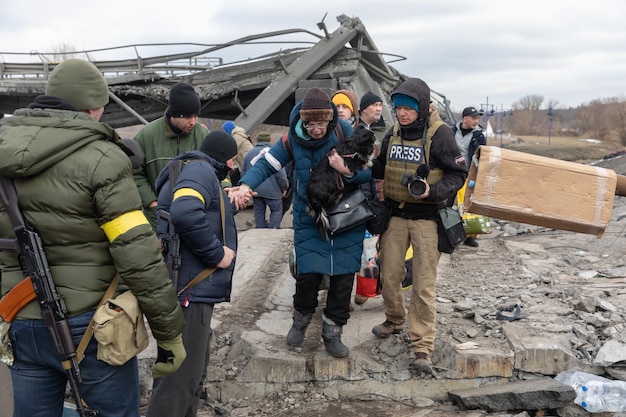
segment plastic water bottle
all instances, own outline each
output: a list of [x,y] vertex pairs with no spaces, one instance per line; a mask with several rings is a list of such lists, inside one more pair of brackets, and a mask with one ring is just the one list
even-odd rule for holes
[[613,412],[626,411],[626,383],[623,381],[609,381],[607,382],[592,380],[585,382],[581,387],[582,395],[582,400],[579,404],[589,412]]
[[592,398],[597,397],[603,397],[605,394],[605,383],[601,381],[591,380],[586,382],[581,386],[581,390],[583,394],[583,396]]
[[590,398],[587,400],[583,401],[580,405],[587,411],[592,413],[595,412],[600,412],[609,411],[607,410],[606,409],[606,405],[604,401],[601,397],[597,397],[595,398]]
[[605,396],[610,397],[618,397],[625,398],[626,402],[626,382],[621,380],[612,380],[612,381],[604,383]]

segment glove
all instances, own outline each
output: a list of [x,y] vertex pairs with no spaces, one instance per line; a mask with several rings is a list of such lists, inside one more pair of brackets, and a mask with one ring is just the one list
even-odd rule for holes
[[173,339],[165,341],[157,341],[158,355],[154,366],[151,368],[154,380],[155,379],[174,373],[181,365],[186,357],[186,351],[182,341],[182,334]]

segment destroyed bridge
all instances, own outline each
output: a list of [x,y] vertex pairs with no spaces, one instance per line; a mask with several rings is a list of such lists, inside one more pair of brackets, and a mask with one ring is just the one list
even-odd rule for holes
[[[317,24],[319,34],[303,29],[290,29],[248,36],[221,44],[146,44],[94,50],[46,53],[32,52],[24,53],[0,52],[0,118],[32,102],[35,97],[44,93],[47,78],[57,63],[69,58],[80,58],[92,61],[104,75],[109,86],[111,100],[101,120],[115,129],[148,122],[162,116],[167,106],[170,87],[181,80],[190,83],[196,88],[201,100],[200,118],[232,120],[250,133],[263,124],[288,126],[290,111],[308,88],[315,86],[331,93],[338,89],[350,89],[360,97],[368,91],[378,94],[385,102],[383,116],[386,121],[392,121],[390,95],[395,86],[408,78],[390,66],[384,56],[390,57],[392,63],[406,58],[399,56],[380,52],[360,20],[342,15],[337,17],[340,26],[330,33],[323,20]],[[438,107],[442,118],[451,124],[455,120],[445,95],[432,91],[432,100]],[[291,46],[251,58],[226,60],[223,56],[235,56],[236,48],[251,50],[257,53],[264,48],[276,48],[277,43]],[[95,56],[119,56],[129,50],[135,55],[129,59],[103,60]],[[183,48],[195,49],[191,52],[162,55],[163,50]],[[161,51],[161,55],[151,56],[140,54],[140,49]],[[312,40],[303,41],[304,36]]]

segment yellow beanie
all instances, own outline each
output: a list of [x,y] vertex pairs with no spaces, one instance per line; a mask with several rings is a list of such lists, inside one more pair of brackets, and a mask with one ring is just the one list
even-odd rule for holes
[[348,107],[354,115],[354,111],[352,103],[350,99],[346,94],[342,93],[336,93],[332,98],[332,102],[337,106],[341,104],[342,104]]

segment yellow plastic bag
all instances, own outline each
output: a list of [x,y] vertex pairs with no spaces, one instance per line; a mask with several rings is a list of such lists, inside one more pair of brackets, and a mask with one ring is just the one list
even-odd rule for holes
[[461,214],[466,235],[490,234],[492,231],[490,220],[488,216],[481,215],[465,212],[463,204],[467,183],[467,181],[457,193],[457,205]]
[[463,224],[464,228],[467,235],[490,234],[492,231],[490,220],[487,216],[470,213],[466,213],[462,216]]

